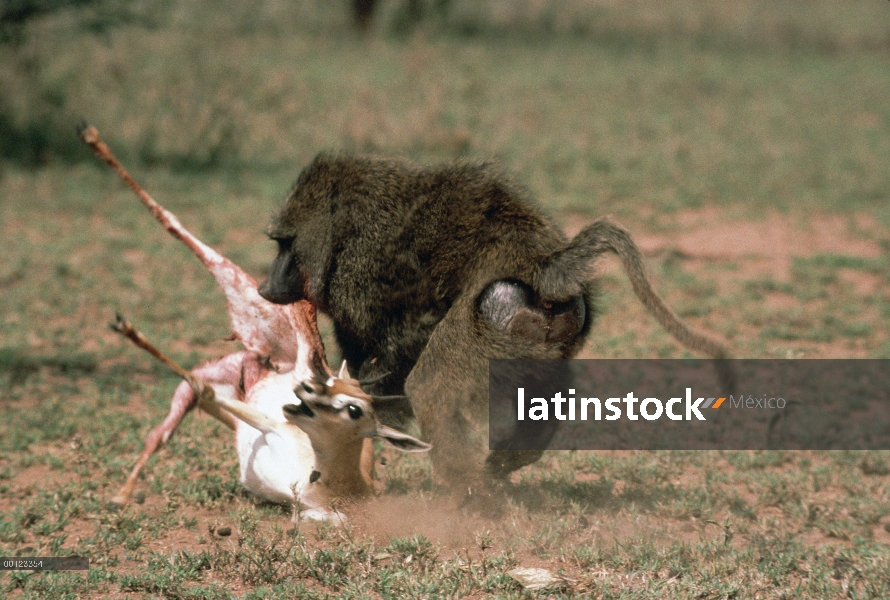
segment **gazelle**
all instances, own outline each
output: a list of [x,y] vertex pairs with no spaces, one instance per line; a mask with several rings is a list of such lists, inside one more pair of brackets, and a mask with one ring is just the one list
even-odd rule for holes
[[340,516],[330,505],[336,497],[362,497],[370,493],[373,467],[372,435],[383,438],[403,450],[424,451],[430,446],[408,435],[380,425],[374,416],[372,399],[348,373],[345,364],[337,377],[328,366],[317,328],[315,306],[305,301],[285,306],[272,304],[259,296],[255,279],[187,231],[175,216],[152,199],[121,166],[93,127],[83,126],[81,136],[98,157],[118,173],[165,228],[189,247],[207,268],[225,293],[234,336],[246,349],[206,364],[188,373],[173,363],[121,318],[113,327],[179,372],[186,380],[175,391],[168,416],[147,434],[143,450],[127,480],[112,501],[124,505],[132,494],[140,472],[154,452],[168,440],[184,416],[197,405],[235,431],[241,483],[256,496],[278,503],[295,503],[295,517],[322,520]]
[[[232,385],[205,382],[197,373],[209,374],[208,364],[190,373],[160,352],[124,319],[119,316],[112,328],[130,339],[169,366],[185,379],[184,383],[197,399],[197,405],[213,416],[227,414],[235,417],[236,442],[241,468],[241,482],[255,494],[273,502],[295,504],[294,517],[316,520],[345,519],[335,508],[337,499],[363,499],[372,493],[372,454],[365,452],[367,438],[377,437],[404,451],[426,451],[430,446],[413,437],[380,424],[375,417],[372,397],[362,390],[358,381],[351,378],[344,362],[337,376],[318,377],[300,382],[296,390],[286,388],[276,389],[279,382],[269,379],[273,383],[266,387],[255,385],[250,389],[287,400],[295,393],[294,402],[282,405],[285,422],[259,410],[237,390],[235,399],[231,397]],[[253,430],[260,432],[262,437],[254,436]]]

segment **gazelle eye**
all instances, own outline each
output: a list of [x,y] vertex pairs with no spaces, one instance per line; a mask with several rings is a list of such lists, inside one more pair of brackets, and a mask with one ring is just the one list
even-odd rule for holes
[[349,415],[352,420],[357,420],[363,416],[363,411],[359,406],[352,404],[347,404],[347,410]]
[[313,385],[308,381],[301,381],[301,386],[305,392],[310,393],[314,393],[315,389]]

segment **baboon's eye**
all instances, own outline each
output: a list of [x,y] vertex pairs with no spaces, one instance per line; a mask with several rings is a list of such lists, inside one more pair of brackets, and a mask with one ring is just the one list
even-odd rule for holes
[[351,419],[357,420],[363,416],[363,411],[359,406],[352,404],[348,404],[347,409],[348,413]]

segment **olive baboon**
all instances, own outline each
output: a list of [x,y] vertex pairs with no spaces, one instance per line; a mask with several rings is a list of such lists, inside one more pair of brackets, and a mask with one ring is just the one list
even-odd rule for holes
[[644,273],[640,253],[625,230],[606,220],[595,221],[570,241],[532,205],[526,193],[490,163],[464,162],[426,169],[399,159],[321,154],[302,174],[268,229],[280,250],[259,293],[274,303],[290,303],[306,297],[333,318],[337,339],[347,362],[358,367],[360,379],[387,372],[391,374],[377,383],[377,394],[407,394],[411,401],[380,417],[400,427],[413,408],[423,436],[432,443],[433,468],[448,481],[478,488],[486,479],[482,474],[500,476],[538,459],[541,452],[491,452],[485,459],[484,438],[473,438],[474,426],[487,412],[488,358],[569,358],[578,352],[595,316],[592,263],[602,252],[617,253],[638,297],[663,326],[685,346],[721,359],[727,355],[721,345],[687,329],[653,291]]

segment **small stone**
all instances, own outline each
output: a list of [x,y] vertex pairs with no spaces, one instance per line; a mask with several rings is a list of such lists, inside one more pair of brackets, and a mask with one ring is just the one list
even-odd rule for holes
[[561,579],[552,575],[547,569],[533,568],[517,568],[505,573],[510,577],[520,583],[524,589],[533,591],[552,586],[556,584],[563,583]]
[[134,493],[133,499],[135,503],[140,505],[144,504],[146,499],[146,495],[144,491],[140,491],[135,494]]
[[232,531],[231,527],[223,527],[217,530],[217,534],[221,537],[227,537],[231,535]]

